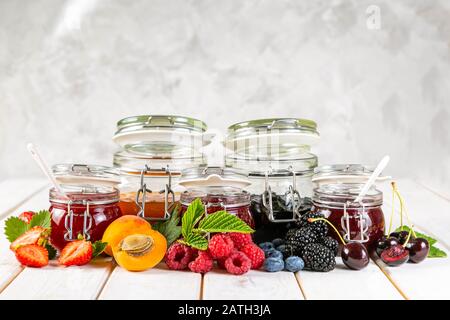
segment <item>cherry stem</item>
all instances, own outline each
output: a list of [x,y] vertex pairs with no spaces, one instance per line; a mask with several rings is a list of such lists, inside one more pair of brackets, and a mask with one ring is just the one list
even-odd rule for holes
[[308,221],[309,222],[311,223],[317,221],[324,221],[330,225],[334,230],[342,242],[345,247],[346,244],[345,240],[344,240],[339,232],[333,224],[328,220],[324,218],[309,218]]
[[395,210],[395,193],[394,188],[395,182],[392,182],[391,184],[393,189],[392,192],[392,210],[391,212],[389,225],[388,236],[390,235],[392,230],[393,218]]
[[[417,237],[410,220],[409,214],[404,204],[404,200],[402,196],[400,194],[395,183],[393,183],[393,189],[399,199],[401,206],[401,217],[403,217],[403,208],[405,208],[405,213],[411,230],[414,237]],[[403,230],[403,222],[401,222],[401,226]]]
[[405,248],[409,241],[412,233],[413,231],[413,227],[412,225],[408,234],[408,236],[404,244],[403,245],[404,249]]

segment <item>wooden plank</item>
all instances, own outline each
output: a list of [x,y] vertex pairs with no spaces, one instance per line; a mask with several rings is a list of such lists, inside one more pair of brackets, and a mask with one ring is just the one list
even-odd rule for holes
[[229,300],[243,300],[247,299],[256,300],[279,300],[283,299],[292,300],[303,300],[303,295],[294,274],[289,272],[282,272],[272,273],[261,271],[251,271],[241,276],[237,276],[230,274],[223,270],[215,270],[204,275],[203,286],[203,299],[208,300],[218,299]]
[[354,300],[365,299],[382,299],[386,300],[403,299],[402,295],[398,291],[372,261],[365,269],[357,271],[350,270],[343,265],[341,258],[337,258],[337,264],[336,269],[328,273],[300,271],[296,275],[302,287],[306,299],[316,300],[317,299],[341,299],[345,300],[350,299]]
[[[447,259],[433,258],[435,259],[427,259],[419,264],[413,264],[407,263],[397,267],[388,267],[379,259],[374,260],[377,264],[408,298],[413,299],[450,299],[450,292],[448,288],[450,285],[450,265]],[[426,233],[436,238],[439,242],[438,246],[445,249],[449,252],[450,234],[448,227],[450,220],[450,202],[439,196],[422,186],[411,180],[401,179],[397,182],[399,190],[404,198],[412,221],[417,231]],[[384,191],[384,203],[383,210],[388,221],[392,206],[392,193],[389,185],[385,184],[379,188]],[[399,226],[399,206],[396,202],[396,212],[394,216],[394,226]],[[406,218],[403,222],[407,223]]]
[[168,269],[162,262],[158,267],[142,272],[130,272],[118,266],[114,270],[99,297],[99,299],[168,299],[195,300],[200,298],[201,282],[201,275],[188,271],[173,271]]
[[[47,185],[46,180],[40,179],[17,179],[15,180],[7,180],[0,183],[0,219],[5,217],[17,208],[21,204],[25,201],[30,198],[34,195],[39,191],[44,189]],[[47,204],[48,207],[48,201]]]
[[25,268],[6,288],[0,295],[0,299],[4,300],[13,299],[21,299],[25,300],[32,299],[38,299],[42,300],[49,299],[59,299],[63,300],[70,299],[95,299],[110,274],[112,267],[111,258],[95,260],[88,265],[77,267],[78,266],[65,267],[59,266],[53,261],[52,265],[44,268]]

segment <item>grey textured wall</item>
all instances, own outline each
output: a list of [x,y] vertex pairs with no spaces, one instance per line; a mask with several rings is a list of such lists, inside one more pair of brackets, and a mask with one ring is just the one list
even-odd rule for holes
[[[171,113],[189,115],[203,119],[211,127],[223,130],[231,123],[254,118],[280,116],[305,117],[317,120],[322,137],[318,152],[321,163],[352,162],[374,163],[385,154],[392,155],[390,173],[396,176],[409,176],[441,189],[450,190],[450,0],[345,1],[267,0],[188,1],[166,0],[156,1],[94,0],[0,0],[0,180],[14,176],[40,175],[25,150],[25,143],[31,140],[40,146],[50,162],[83,162],[110,163],[114,146],[111,140],[117,120],[128,115],[151,113]],[[372,5],[379,6],[381,16],[379,29],[366,23],[374,16],[365,11]]]

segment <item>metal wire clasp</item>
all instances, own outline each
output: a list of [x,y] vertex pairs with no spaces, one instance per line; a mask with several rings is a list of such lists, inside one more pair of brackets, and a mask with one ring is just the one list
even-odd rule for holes
[[[341,219],[341,225],[345,233],[344,236],[344,240],[349,242],[351,241],[356,242],[365,243],[369,241],[369,237],[367,233],[369,224],[368,217],[366,210],[364,205],[358,209],[357,215],[352,217],[348,214],[347,207],[351,204],[348,202],[344,204],[344,213]],[[359,239],[352,239],[351,236],[350,219],[356,219],[359,230],[355,231],[360,235]]]
[[279,223],[286,223],[290,222],[295,221],[296,218],[300,216],[298,208],[302,200],[302,198],[299,192],[296,188],[296,173],[291,167],[287,170],[292,173],[292,185],[289,186],[289,189],[286,195],[289,194],[290,198],[292,202],[292,219],[276,219],[274,215],[273,206],[273,201],[271,187],[269,181],[269,173],[271,170],[266,171],[265,176],[265,190],[262,195],[262,204],[267,210],[267,216],[270,222]]
[[[73,225],[74,211],[70,208],[73,203],[71,199],[67,205],[67,214],[65,217],[64,223],[66,231],[63,238],[67,241],[72,241],[78,239],[76,234],[74,238]],[[83,228],[82,232],[85,240],[90,240],[90,231],[92,227],[92,216],[90,213],[90,202],[85,200],[84,199],[83,204],[86,208],[83,214]]]
[[[162,221],[170,219],[171,215],[171,208],[175,203],[175,194],[172,189],[172,175],[168,165],[164,170],[167,175],[168,173],[168,182],[163,189],[159,191],[159,195],[160,194],[164,193],[164,216],[160,218],[158,217],[145,217],[146,201],[146,193],[152,193],[152,190],[148,189],[144,178],[146,173],[150,172],[151,170],[147,164],[141,172],[140,179],[140,187],[136,195],[135,202],[139,209],[138,216],[146,219],[152,221]],[[171,205],[169,205],[169,197],[173,198],[172,199]]]

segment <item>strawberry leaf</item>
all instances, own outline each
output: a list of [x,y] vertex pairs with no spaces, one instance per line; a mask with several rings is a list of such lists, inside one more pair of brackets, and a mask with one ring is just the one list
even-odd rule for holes
[[4,232],[7,238],[11,243],[24,233],[30,228],[29,224],[28,224],[19,218],[17,217],[9,217],[5,222]]
[[100,255],[105,249],[108,243],[106,242],[97,241],[92,244],[93,249],[92,258],[94,258]]
[[34,214],[30,222],[29,227],[31,228],[37,226],[39,226],[45,228],[50,228],[51,226],[51,216],[50,212],[46,210],[42,210]]
[[47,249],[48,253],[49,260],[51,260],[55,259],[57,254],[57,250],[51,245],[50,244],[46,244],[45,247]]
[[215,233],[224,232],[252,233],[254,230],[248,226],[245,222],[236,216],[229,213],[225,211],[219,211],[205,217],[200,223],[197,229],[193,230],[196,232],[206,233],[211,232]]

